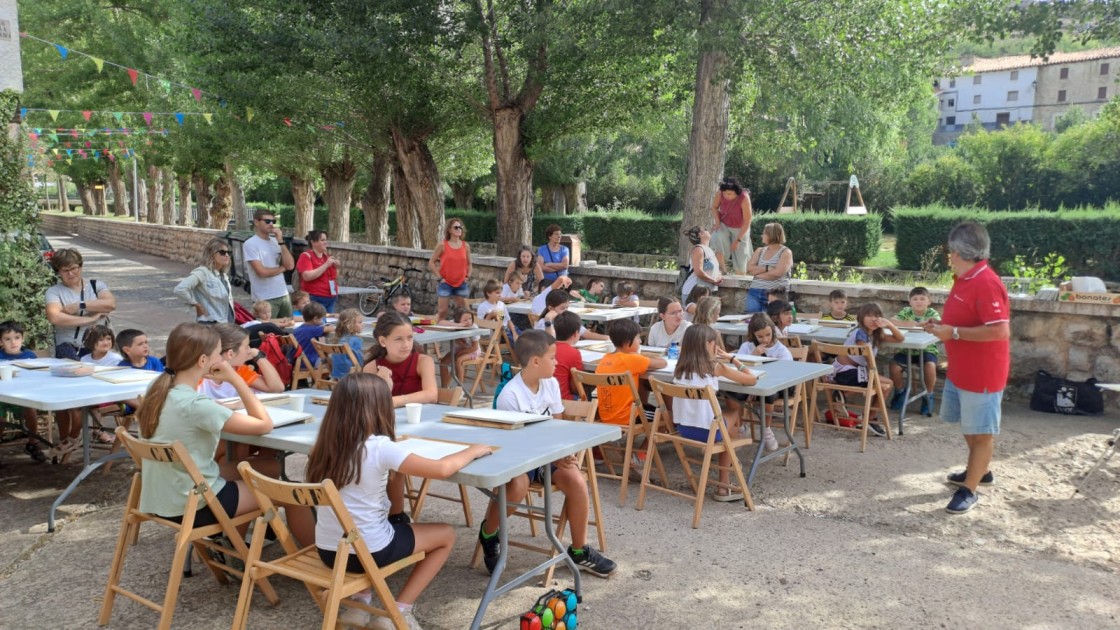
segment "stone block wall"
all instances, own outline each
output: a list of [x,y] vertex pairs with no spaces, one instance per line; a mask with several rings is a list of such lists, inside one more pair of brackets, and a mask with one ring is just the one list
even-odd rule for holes
[[[1094,376],[1101,382],[1120,383],[1120,308],[1102,305],[1052,302],[1012,298],[1012,370],[1007,396],[1018,400],[1029,396],[1037,369],[1079,380]],[[205,240],[225,232],[187,227],[155,225],[86,217],[66,217],[43,213],[43,229],[48,233],[72,234],[125,249],[196,265]],[[384,246],[343,243],[331,245],[332,254],[341,259],[340,280],[343,286],[370,286],[393,274],[390,264],[426,270],[418,279],[414,274],[409,280],[416,296],[413,308],[418,312],[434,312],[437,278],[426,272],[430,251]],[[793,287],[799,312],[805,313],[828,310],[828,294],[838,287],[847,293],[850,311],[867,301],[876,300],[889,316],[908,304],[908,288],[895,285],[843,284],[815,281],[795,281]],[[571,275],[577,288],[598,277],[612,287],[624,280],[635,285],[641,300],[653,300],[673,292],[677,271],[599,265],[572,267]],[[473,256],[472,296],[481,297],[481,288],[489,278],[501,279],[511,258],[477,254]],[[742,312],[749,281],[747,277],[728,277],[718,293],[725,313]],[[948,291],[930,290],[935,308],[941,308]],[[1113,409],[1120,403],[1120,395],[1105,394]],[[238,290],[240,301],[247,302],[249,297]]]

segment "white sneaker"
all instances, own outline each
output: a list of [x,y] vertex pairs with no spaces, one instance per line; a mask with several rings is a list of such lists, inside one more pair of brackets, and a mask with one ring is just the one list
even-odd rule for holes
[[767,427],[764,431],[763,436],[764,449],[768,452],[776,451],[780,448],[779,444],[771,428]]
[[414,609],[410,609],[407,611],[402,611],[402,614],[409,630],[422,630],[422,628],[419,624],[414,615]]
[[[344,606],[338,617],[338,623],[345,628],[349,628],[364,629],[369,627],[371,618],[371,614],[362,609]],[[348,597],[347,601],[358,601]],[[391,624],[387,627],[392,628]]]

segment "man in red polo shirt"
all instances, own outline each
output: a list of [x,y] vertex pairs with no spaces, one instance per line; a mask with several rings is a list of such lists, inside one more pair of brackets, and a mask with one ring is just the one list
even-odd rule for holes
[[965,471],[948,475],[947,481],[959,487],[946,509],[953,514],[967,513],[978,501],[977,486],[995,483],[989,467],[994,449],[994,436],[999,433],[1002,397],[1009,371],[1010,357],[1010,311],[1007,291],[997,274],[989,267],[990,240],[986,229],[978,223],[966,222],[954,227],[948,237],[949,264],[956,277],[939,321],[926,323],[925,329],[945,343],[949,364],[940,413],[943,421],[959,424],[969,450],[968,463]]

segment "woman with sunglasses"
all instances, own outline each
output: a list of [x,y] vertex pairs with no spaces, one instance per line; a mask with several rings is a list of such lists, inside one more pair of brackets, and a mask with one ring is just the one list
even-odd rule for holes
[[445,229],[444,239],[435,249],[429,261],[429,268],[433,275],[438,275],[440,279],[437,290],[438,303],[437,310],[437,320],[444,320],[447,314],[449,298],[454,297],[458,306],[465,309],[470,292],[469,282],[471,273],[470,247],[465,240],[465,228],[463,222],[458,219],[450,219]]
[[231,266],[232,254],[227,242],[218,238],[213,238],[206,243],[203,250],[202,263],[177,285],[174,290],[175,295],[194,308],[197,322],[205,324],[234,323],[234,312],[228,272]]
[[300,288],[308,293],[311,300],[323,306],[329,314],[337,313],[338,285],[337,280],[340,261],[328,253],[327,248],[328,242],[326,233],[319,230],[310,230],[305,238],[312,249],[302,253],[297,261],[296,268],[300,275],[301,283]]
[[742,187],[736,179],[728,177],[722,180],[711,205],[713,224],[711,231],[711,246],[718,259],[721,272],[743,275],[746,271],[747,261],[751,258],[752,252],[750,233],[752,217],[752,208],[749,190]]

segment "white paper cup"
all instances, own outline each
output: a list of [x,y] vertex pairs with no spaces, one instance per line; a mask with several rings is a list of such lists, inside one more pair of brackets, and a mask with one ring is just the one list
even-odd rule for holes
[[0,368],[0,381],[4,381],[11,380],[14,375],[14,367],[10,365],[2,365]]
[[299,412],[303,412],[306,404],[307,398],[301,395],[291,395],[289,401],[289,408],[294,411]]
[[420,422],[423,404],[419,403],[408,403],[405,405],[406,413],[406,421],[410,424],[416,424]]

